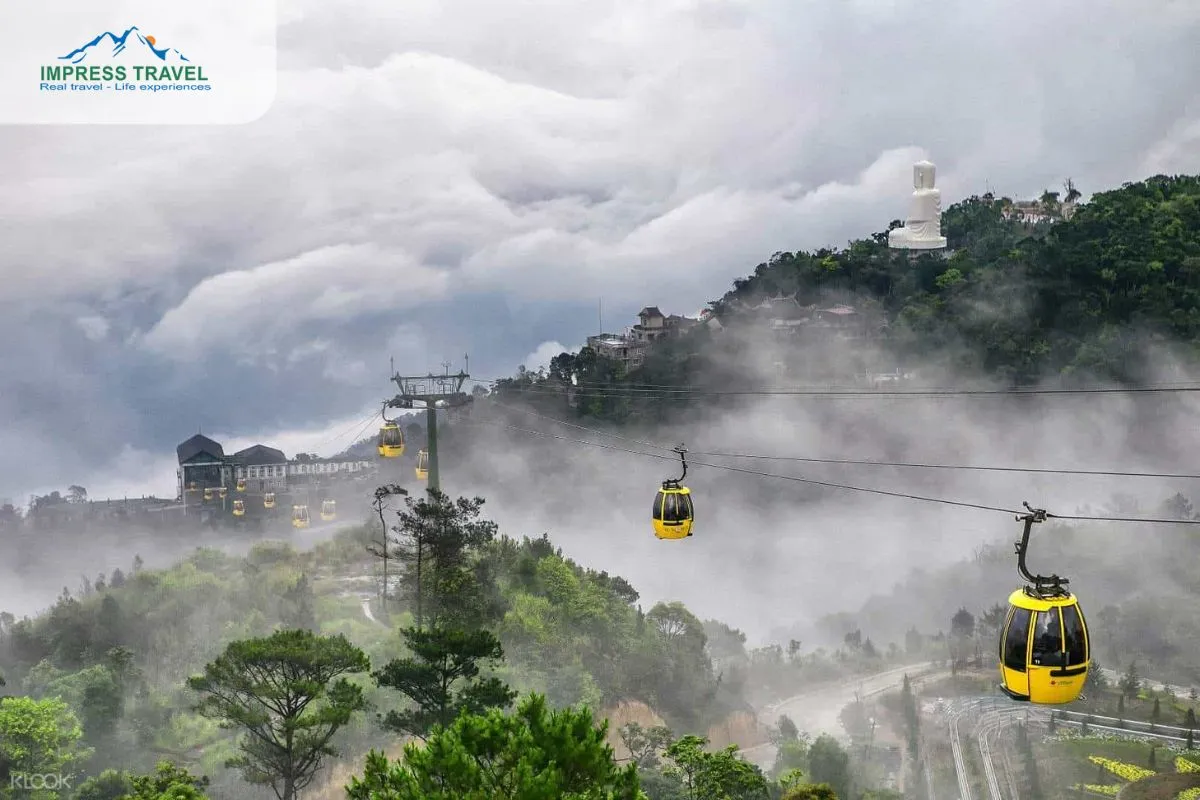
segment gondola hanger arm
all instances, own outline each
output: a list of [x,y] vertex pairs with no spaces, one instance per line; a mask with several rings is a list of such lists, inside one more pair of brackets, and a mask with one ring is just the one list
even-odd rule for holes
[[1046,510],[1032,507],[1027,501],[1022,502],[1028,513],[1016,515],[1016,520],[1024,523],[1023,531],[1021,540],[1016,543],[1015,553],[1018,558],[1018,572],[1025,580],[1033,585],[1035,591],[1040,594],[1048,587],[1051,593],[1061,593],[1069,580],[1057,575],[1044,576],[1032,574],[1027,567],[1026,559],[1032,527],[1036,523],[1041,523],[1047,520],[1048,515]]

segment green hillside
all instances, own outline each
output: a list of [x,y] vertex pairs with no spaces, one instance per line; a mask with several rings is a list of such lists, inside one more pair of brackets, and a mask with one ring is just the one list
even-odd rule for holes
[[[373,673],[352,679],[371,714],[352,714],[337,736],[337,753],[356,775],[370,748],[397,751],[398,731],[387,727],[393,713],[431,704],[424,694],[416,704],[376,672],[404,668],[419,646],[411,639],[415,612],[423,608],[425,629],[430,636],[460,636],[462,631],[493,631],[503,654],[479,659],[480,675],[501,681],[523,696],[536,691],[551,708],[589,708],[598,713],[630,701],[644,702],[667,726],[650,732],[664,746],[681,734],[701,734],[701,739],[680,739],[678,759],[701,758],[695,744],[731,715],[751,710],[749,686],[763,683],[761,654],[744,650],[745,635],[716,621],[702,622],[678,601],[641,607],[637,590],[619,576],[583,568],[564,556],[546,537],[510,539],[478,515],[478,501],[459,498],[404,511],[394,532],[389,603],[382,604],[381,562],[367,550],[378,545],[379,525],[351,529],[305,553],[282,542],[260,542],[245,559],[202,548],[170,569],[148,570],[137,558],[131,570],[99,576],[34,619],[0,615],[0,779],[37,769],[90,778],[79,800],[115,800],[129,779],[109,770],[114,766],[147,776],[161,759],[211,779],[206,798],[246,797],[246,786],[225,763],[238,754],[234,734],[195,710],[199,691],[187,681],[236,647],[269,650],[270,636],[346,637],[314,640],[286,657],[288,667],[268,680],[271,692],[329,647],[360,648]],[[803,668],[775,677],[780,692],[895,665],[901,653],[881,654],[816,654]],[[661,786],[651,800],[670,800],[679,781],[645,761],[642,772]],[[592,726],[578,722],[553,740],[567,747]],[[423,580],[413,568],[416,537],[428,547]],[[481,713],[492,704],[465,690],[463,708]],[[712,768],[739,769],[728,754]],[[164,786],[192,779],[173,774],[160,778]],[[765,786],[766,778],[750,767],[749,780]]]
[[[546,374],[523,373],[496,386],[501,394],[536,389],[536,403],[559,410],[572,372],[579,383],[576,415],[618,421],[660,419],[665,409],[687,405],[643,390],[632,397],[613,390],[635,386],[727,387],[764,382],[761,368],[741,370],[735,364],[752,362],[749,351],[766,336],[737,336],[763,328],[764,317],[780,315],[752,308],[768,298],[793,295],[801,306],[849,303],[880,332],[871,344],[881,351],[881,357],[840,359],[843,368],[818,377],[843,382],[854,370],[918,364],[1018,386],[1045,380],[1138,382],[1152,379],[1144,355],[1148,346],[1170,342],[1194,357],[1200,344],[1200,176],[1159,176],[1094,195],[1087,203],[1065,207],[1049,195],[1042,202],[1050,222],[1026,223],[1008,198],[972,196],[945,209],[941,222],[949,244],[946,254],[909,254],[888,249],[886,231],[852,242],[842,249],[776,253],[710,306],[724,330],[717,334],[705,325],[677,339],[654,344],[643,366],[628,372],[587,350],[557,357]],[[815,332],[796,337],[792,354],[807,353],[826,342]]]

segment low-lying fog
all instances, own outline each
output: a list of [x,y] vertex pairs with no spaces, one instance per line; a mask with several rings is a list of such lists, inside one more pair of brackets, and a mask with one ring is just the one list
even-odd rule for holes
[[[817,464],[701,455],[708,452],[994,466],[1193,473],[1199,398],[1195,393],[1000,396],[815,397],[809,396],[745,397],[735,408],[708,413],[668,429],[620,431],[625,440],[560,425],[548,418],[503,409],[481,399],[464,418],[447,420],[442,465],[443,488],[452,495],[483,495],[486,513],[511,537],[549,535],[566,555],[588,566],[624,576],[640,591],[645,608],[660,599],[681,599],[701,618],[720,618],[761,641],[774,629],[799,627],[830,612],[858,610],[872,594],[887,593],[916,567],[932,569],[970,557],[986,542],[1017,540],[1021,529],[1011,513],[889,497],[699,466],[722,464],[757,471],[1015,510],[1025,501],[1060,514],[1106,514],[1118,494],[1138,499],[1140,515],[1157,516],[1161,501],[1177,492],[1197,494],[1195,481]],[[51,604],[63,588],[117,567],[127,570],[136,552],[151,567],[166,565],[200,544],[242,553],[254,542],[230,533],[173,535],[109,531],[78,536],[30,533],[0,561],[0,608],[25,615]],[[679,475],[678,458],[664,449],[683,441],[692,453],[687,482],[695,494],[696,535],[684,541],[659,541],[652,534],[649,508],[660,481]],[[343,508],[340,524],[284,534],[303,547],[372,513],[366,497],[360,509]],[[1128,547],[1110,547],[1105,557],[1120,564],[1159,526],[1128,525]],[[659,459],[514,431],[503,424],[663,456]],[[1071,573],[1071,564],[1038,562],[1036,538],[1031,561],[1035,569]],[[1179,369],[1164,360],[1161,380],[1181,381]],[[954,376],[929,376],[923,378],[941,388],[955,384]],[[597,428],[560,407],[556,417]],[[1005,598],[964,598],[980,607]],[[762,347],[763,370],[774,360],[769,347]],[[1086,576],[1073,576],[1075,588],[1086,586]]]

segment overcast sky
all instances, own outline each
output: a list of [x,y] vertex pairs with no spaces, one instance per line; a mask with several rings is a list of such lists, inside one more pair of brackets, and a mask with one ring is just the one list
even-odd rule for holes
[[257,441],[330,454],[350,443],[359,421],[387,391],[388,357],[403,371],[419,374],[470,353],[472,374],[499,378],[596,332],[598,298],[604,298],[605,328],[621,328],[642,305],[692,314],[776,251],[845,244],[905,216],[913,160],[926,155],[936,162],[946,204],[986,189],[1027,198],[1072,178],[1085,194],[1157,173],[1200,172],[1200,5],[1193,1],[1017,3],[994,0],[656,0],[292,0],[280,30],[280,77],[277,103],[258,123],[228,128],[71,127],[0,129],[0,453],[0,501],[82,482],[95,495],[174,491],[174,446],[199,429],[240,445]]

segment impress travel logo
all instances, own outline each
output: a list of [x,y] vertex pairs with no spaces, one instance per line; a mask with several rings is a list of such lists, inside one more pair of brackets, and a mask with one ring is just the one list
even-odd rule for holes
[[187,0],[56,0],[45,3],[16,0],[0,3],[0,31],[21,32],[7,38],[0,50],[0,125],[143,125],[160,126],[241,125],[260,119],[273,105],[279,84],[277,0],[206,0],[201,6]]
[[133,26],[120,33],[105,31],[84,44],[57,58],[56,63],[41,65],[39,90],[46,93],[119,92],[159,93],[208,92],[212,87],[203,64],[194,62],[180,51]]

